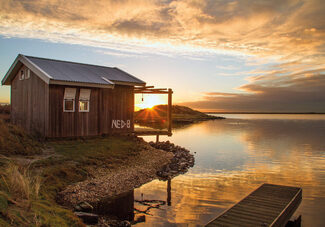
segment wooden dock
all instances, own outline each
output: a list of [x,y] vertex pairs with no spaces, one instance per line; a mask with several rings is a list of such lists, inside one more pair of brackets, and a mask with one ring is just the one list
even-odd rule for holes
[[274,227],[279,226],[285,226],[299,205],[302,199],[302,189],[297,187],[284,186],[268,184],[263,184],[249,195],[214,219],[207,224],[208,227],[234,227],[255,226],[262,227],[270,226]]

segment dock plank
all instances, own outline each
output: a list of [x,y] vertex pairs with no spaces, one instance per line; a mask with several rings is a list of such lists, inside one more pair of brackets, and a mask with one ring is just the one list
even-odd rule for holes
[[218,227],[247,226],[270,226],[274,227],[281,226],[285,226],[288,221],[298,207],[302,199],[302,188],[296,187],[268,184],[263,184],[249,195],[214,219],[209,222],[206,226],[211,227]]

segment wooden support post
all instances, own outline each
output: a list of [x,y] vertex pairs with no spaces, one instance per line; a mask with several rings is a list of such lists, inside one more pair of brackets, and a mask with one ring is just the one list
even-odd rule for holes
[[172,130],[172,92],[173,94],[172,89],[168,89],[168,99],[167,114],[168,131],[170,134]]
[[156,145],[159,141],[159,134],[157,134],[156,137]]
[[172,179],[168,178],[167,185],[167,205],[170,206],[171,206],[171,180]]

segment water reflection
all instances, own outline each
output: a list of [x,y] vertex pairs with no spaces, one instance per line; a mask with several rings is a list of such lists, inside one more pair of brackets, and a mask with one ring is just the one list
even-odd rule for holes
[[[147,216],[145,226],[186,225],[202,225],[239,200],[261,184],[265,182],[303,187],[303,200],[295,215],[302,215],[303,226],[325,226],[325,221],[322,217],[325,206],[325,142],[323,138],[325,134],[325,121],[321,119],[306,120],[307,119],[231,119],[219,121],[209,121],[196,124],[174,131],[171,138],[163,138],[197,153],[195,157],[195,166],[186,174],[172,179],[170,190],[171,195],[166,194],[166,182],[154,181],[135,190],[135,199],[140,198],[141,192],[146,199],[159,199],[164,200],[170,196],[171,205],[158,210],[152,210],[152,216]],[[152,139],[145,137],[146,141]],[[137,226],[143,226],[140,222]]]

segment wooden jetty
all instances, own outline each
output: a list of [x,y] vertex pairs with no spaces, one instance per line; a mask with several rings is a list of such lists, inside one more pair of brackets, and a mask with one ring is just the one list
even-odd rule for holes
[[208,227],[234,227],[255,226],[262,227],[271,226],[269,227],[285,226],[299,205],[302,199],[302,189],[297,187],[284,186],[269,184],[263,184],[249,195],[214,219],[207,224]]

